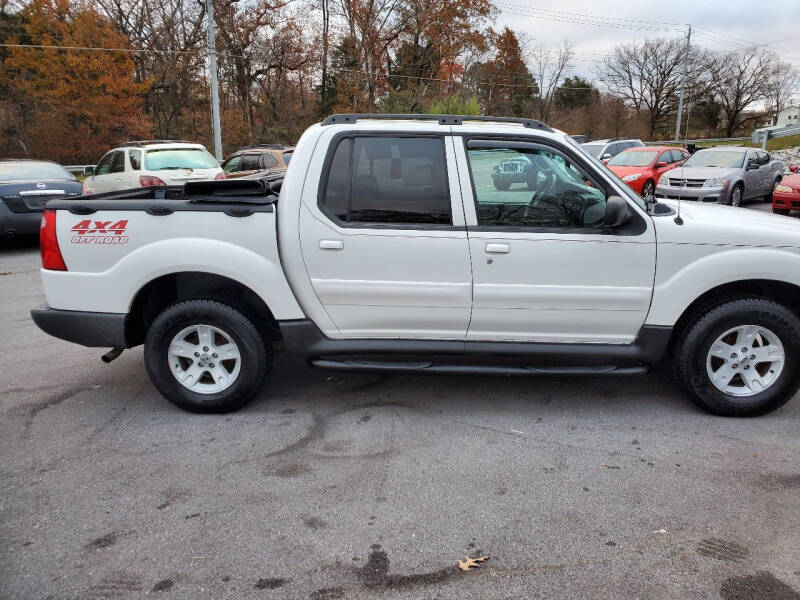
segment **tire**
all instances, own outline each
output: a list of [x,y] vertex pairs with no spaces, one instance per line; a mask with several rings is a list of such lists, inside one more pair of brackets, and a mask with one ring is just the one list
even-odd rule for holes
[[[249,403],[262,387],[272,356],[254,324],[238,310],[217,301],[196,299],[178,302],[165,309],[152,323],[147,333],[144,354],[146,368],[152,383],[169,402],[187,411],[198,413],[221,413],[234,411]],[[180,382],[178,377],[186,378],[186,384]],[[222,358],[235,355],[239,358]],[[174,354],[181,349],[180,356]]]
[[507,180],[494,178],[493,183],[495,188],[500,191],[505,191],[509,189],[511,185],[511,182]]
[[646,200],[653,197],[655,188],[654,182],[651,180],[647,180],[644,184],[642,188],[642,192],[641,197]]
[[[715,415],[734,417],[751,417],[766,414],[780,407],[793,397],[800,383],[798,360],[800,356],[800,319],[783,305],[762,298],[744,298],[727,302],[710,310],[688,326],[679,337],[674,347],[673,360],[673,373],[683,392],[698,406]],[[782,364],[771,358],[779,353],[764,348],[764,357],[770,356],[770,362],[751,360],[757,351],[756,344],[776,348],[780,345],[783,357]],[[737,330],[765,332],[769,335],[757,334],[751,343]],[[754,377],[767,384],[749,386],[744,377]],[[724,383],[714,383],[711,376],[721,372],[719,379]],[[741,354],[739,345],[747,345],[748,352]],[[734,373],[728,384],[724,384],[730,372]],[[729,348],[725,343],[733,343]]]
[[743,186],[739,183],[737,183],[732,190],[729,203],[732,206],[738,207],[741,206],[743,193]]
[[772,187],[771,187],[769,192],[762,198],[763,202],[768,203],[772,203],[773,197],[773,193],[775,188],[781,180],[781,178],[776,178],[773,183]]
[[784,216],[788,216],[790,213],[790,209],[783,209],[777,208],[773,206],[772,211],[775,215],[776,214]]

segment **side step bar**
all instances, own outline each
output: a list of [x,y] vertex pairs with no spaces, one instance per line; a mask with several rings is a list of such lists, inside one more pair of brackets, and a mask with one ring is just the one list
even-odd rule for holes
[[591,376],[614,375],[636,375],[649,373],[649,367],[645,365],[638,366],[618,367],[612,365],[536,367],[532,366],[473,365],[461,364],[443,364],[424,361],[414,362],[400,362],[353,360],[338,360],[323,358],[313,358],[308,361],[311,366],[327,370],[382,373],[426,374],[466,375],[542,376]]

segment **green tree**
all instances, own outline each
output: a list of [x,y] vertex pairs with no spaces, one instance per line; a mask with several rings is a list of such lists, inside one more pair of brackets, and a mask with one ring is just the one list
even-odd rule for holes
[[431,114],[477,115],[481,115],[481,109],[477,97],[473,96],[466,99],[459,94],[453,94],[439,99],[432,104],[427,112]]

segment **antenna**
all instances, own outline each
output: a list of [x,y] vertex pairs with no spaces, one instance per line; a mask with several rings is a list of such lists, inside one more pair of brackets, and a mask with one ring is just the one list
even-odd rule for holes
[[[687,74],[687,66],[689,58],[691,38],[691,24],[689,24],[687,31],[685,53],[683,59],[683,69],[679,99],[679,104],[677,114],[677,120],[675,137],[675,141],[679,141],[680,133],[685,89]],[[683,221],[680,215],[681,203],[681,194],[679,191],[678,198],[677,214],[674,221],[677,225],[682,225]],[[688,146],[688,108],[687,111],[687,118],[686,131],[684,139],[684,147]],[[685,180],[682,176],[682,187]]]

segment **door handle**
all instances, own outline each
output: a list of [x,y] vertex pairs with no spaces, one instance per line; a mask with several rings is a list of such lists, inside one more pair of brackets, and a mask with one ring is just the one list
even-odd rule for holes
[[505,254],[511,252],[510,244],[500,243],[487,243],[485,246],[485,252],[490,253]]
[[343,249],[343,241],[339,240],[319,240],[319,248],[329,250],[338,250]]

